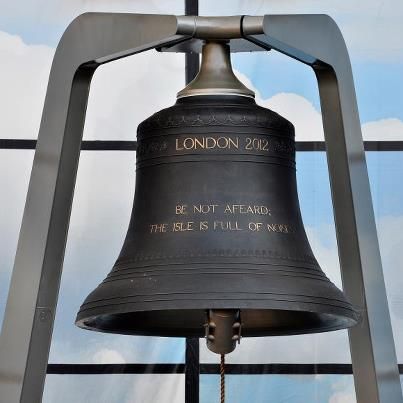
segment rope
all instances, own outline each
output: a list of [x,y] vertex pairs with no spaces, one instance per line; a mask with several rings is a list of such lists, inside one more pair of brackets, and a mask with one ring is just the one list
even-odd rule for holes
[[225,355],[223,354],[221,354],[220,373],[221,387],[220,392],[221,390],[221,398],[220,403],[225,403]]

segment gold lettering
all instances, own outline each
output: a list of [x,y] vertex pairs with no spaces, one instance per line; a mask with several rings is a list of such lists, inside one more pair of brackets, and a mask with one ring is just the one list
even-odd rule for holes
[[232,205],[232,213],[235,214],[238,212],[240,212],[240,205]]
[[236,213],[242,214],[263,215],[271,215],[269,210],[268,207],[264,206],[249,205],[239,204],[231,204],[233,205],[226,204],[224,210],[224,214],[238,214]]
[[270,215],[269,210],[266,206],[254,206],[254,214],[261,215]]
[[263,225],[264,224],[260,222],[254,223],[256,222],[250,222],[248,226],[251,231],[255,232],[259,232],[261,229]]
[[187,205],[176,205],[175,210],[175,214],[177,215],[181,214],[182,215],[187,215],[186,209],[187,207]]
[[183,150],[183,147],[179,147],[179,139],[176,139],[176,150]]
[[219,137],[217,140],[217,144],[218,148],[222,149],[229,148],[228,143],[229,145],[228,139],[224,137]]
[[201,231],[207,231],[209,229],[208,225],[208,221],[201,221],[199,225],[200,232]]
[[232,213],[230,205],[226,205],[225,210],[224,208],[224,213],[226,214],[230,213],[230,214]]
[[172,232],[179,232],[192,231],[194,230],[193,226],[194,222],[188,221],[190,222],[174,222],[172,228]]
[[276,224],[267,224],[268,231],[271,232],[277,232],[276,229]]
[[150,225],[150,233],[166,233],[167,231],[167,225],[169,225],[164,223],[162,224],[154,224]]
[[184,140],[183,145],[186,150],[194,149],[195,145],[195,142],[193,138],[192,138],[189,137]]
[[199,148],[198,147],[198,146],[203,149],[205,148],[205,139],[206,138],[202,137],[202,141],[201,141],[197,138],[195,138],[195,149]]
[[229,144],[229,148],[231,148],[231,144],[234,148],[239,149],[239,138],[237,137],[234,139],[237,141],[235,141],[231,138],[230,137],[228,138]]
[[240,214],[245,214],[247,213],[247,209],[245,205],[241,205],[240,204],[239,209]]
[[219,206],[216,204],[211,204],[207,205],[194,205],[193,208],[193,212],[196,213],[202,214],[215,213],[215,209]]
[[215,139],[212,137],[206,137],[205,140],[206,145],[206,149],[211,149],[215,148],[217,144]]
[[214,230],[223,231],[241,231],[242,229],[239,225],[237,221],[233,222],[229,221],[214,221],[214,226],[213,224]]
[[267,224],[267,228],[269,232],[283,233],[287,234],[293,232],[292,227],[286,224]]
[[177,151],[186,150],[209,149],[219,148],[220,149],[229,149],[234,148],[239,149],[239,138],[237,137],[234,139],[230,137],[221,136],[217,138],[210,136],[206,137],[202,136],[200,137],[197,136],[193,137],[187,137],[182,140],[176,137],[175,144]]

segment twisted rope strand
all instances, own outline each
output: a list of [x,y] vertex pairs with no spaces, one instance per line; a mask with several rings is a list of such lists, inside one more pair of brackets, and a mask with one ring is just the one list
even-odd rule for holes
[[221,398],[220,403],[225,403],[225,355],[221,353],[220,373],[221,387]]

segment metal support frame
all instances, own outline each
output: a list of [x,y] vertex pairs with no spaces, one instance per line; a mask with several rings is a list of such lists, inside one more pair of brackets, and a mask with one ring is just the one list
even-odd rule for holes
[[90,82],[95,69],[102,64],[150,49],[178,50],[177,46],[184,46],[183,50],[187,52],[198,48],[197,40],[191,38],[205,37],[210,30],[220,37],[227,36],[234,39],[231,44],[232,51],[256,48],[273,48],[312,67],[317,76],[321,101],[330,178],[344,288],[349,297],[362,314],[363,322],[349,332],[357,397],[360,403],[403,403],[379,250],[352,74],[348,55],[341,33],[332,19],[322,15],[284,15],[257,17],[204,18],[157,15],[87,13],[80,16],[70,24],[58,45],[52,66],[33,165],[0,341],[0,403],[32,403],[41,401],[61,274]]
[[[200,370],[200,361],[199,338],[186,338],[185,359],[185,403],[199,403]],[[189,84],[196,76],[199,70],[199,57],[198,53],[188,53],[185,54],[185,78],[186,84]],[[195,16],[199,14],[198,0],[185,0],[185,14]]]

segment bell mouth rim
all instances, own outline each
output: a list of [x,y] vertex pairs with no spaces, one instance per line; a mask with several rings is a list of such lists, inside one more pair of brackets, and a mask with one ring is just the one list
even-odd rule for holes
[[[152,309],[134,311],[130,310],[117,312],[101,313],[102,308],[92,308],[87,310],[80,310],[75,321],[75,325],[83,329],[100,332],[127,335],[151,336],[164,337],[203,337],[205,318],[208,309],[202,308],[194,309],[190,308]],[[242,333],[244,337],[256,337],[287,336],[305,334],[321,333],[351,328],[361,322],[361,316],[352,308],[344,308],[334,307],[333,311],[325,309],[325,305],[320,307],[323,309],[315,310],[292,309],[254,308],[241,308]],[[162,317],[166,321],[167,317],[171,319],[175,317],[180,318],[178,322],[185,323],[187,319],[194,318],[189,327],[181,327],[176,324],[162,326],[157,324]],[[253,316],[259,316],[266,314],[266,321],[258,327],[253,325]],[[212,306],[211,309],[234,309],[234,305],[230,306]],[[273,326],[273,317],[275,318],[274,322],[284,320],[284,316],[288,316],[282,325]],[[118,323],[122,323],[128,327],[119,327]],[[127,326],[133,322],[135,327]],[[88,313],[93,310],[93,314]]]

